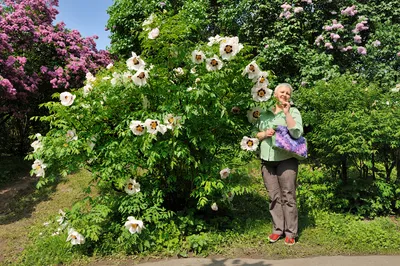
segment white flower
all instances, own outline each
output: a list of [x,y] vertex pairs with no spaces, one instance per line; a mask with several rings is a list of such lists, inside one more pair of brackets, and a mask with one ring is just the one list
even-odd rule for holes
[[38,140],[34,141],[31,145],[31,147],[35,148],[34,149],[34,153],[35,152],[43,147],[43,145],[40,140]]
[[194,68],[191,68],[190,72],[191,74],[195,74],[196,72],[196,67],[192,67]]
[[93,89],[92,85],[89,83],[87,84],[83,87],[83,95],[86,96],[90,93],[88,92],[91,92]]
[[258,107],[255,107],[251,109],[252,110],[247,111],[247,117],[249,122],[252,123],[256,122],[259,118],[262,111],[262,108]]
[[393,88],[392,87],[391,92],[399,92],[400,90],[400,83],[398,84],[396,84],[395,88]]
[[37,177],[43,177],[45,175],[45,171],[44,170],[47,166],[48,165],[44,164],[42,160],[36,159],[33,164],[32,167],[33,170]]
[[103,80],[108,80],[112,78],[108,76],[107,76],[106,76],[101,79]]
[[71,94],[72,93],[66,92],[62,92],[60,95],[61,104],[65,106],[69,106],[72,105],[76,96]]
[[301,7],[295,7],[294,9],[294,13],[300,13],[304,11],[305,10]]
[[111,80],[111,82],[112,86],[118,85],[116,84],[121,81],[121,75],[119,73],[115,72],[114,71],[112,75],[113,77]]
[[71,129],[73,130],[68,130],[66,134],[66,140],[67,142],[74,141],[78,139],[78,135],[77,137],[75,129]]
[[125,71],[122,76],[122,78],[125,83],[129,83],[133,81],[133,73],[132,73],[129,71]]
[[43,225],[44,226],[48,227],[47,226],[52,222],[48,221],[46,222],[44,222]]
[[112,68],[113,68],[114,64],[113,66],[113,63],[109,63],[106,67],[107,70],[108,68],[108,70]]
[[165,118],[164,119],[164,123],[165,123],[167,128],[173,130],[175,127],[180,125],[179,122],[182,118],[181,116],[175,116],[172,114],[167,114]]
[[57,218],[56,222],[57,221],[60,225],[63,224],[66,217],[66,213],[60,209],[59,208],[59,212],[60,216]]
[[231,170],[228,168],[224,168],[226,169],[222,169],[220,172],[221,179],[226,179],[229,175]]
[[223,64],[223,62],[219,59],[217,55],[213,55],[215,56],[206,60],[206,68],[208,71],[212,71],[219,70],[222,68]]
[[91,138],[87,140],[87,144],[89,148],[89,150],[93,150],[93,149],[95,145],[96,139],[93,135]]
[[68,236],[66,242],[70,241],[72,245],[77,245],[84,244],[85,242],[85,238],[80,234],[72,228],[70,228],[68,232]]
[[189,92],[196,89],[197,88],[189,87],[187,88],[187,92]]
[[96,79],[96,77],[95,77],[89,72],[87,72],[86,75],[86,79],[89,83],[93,83]]
[[132,79],[135,84],[139,86],[143,86],[147,84],[147,80],[149,77],[148,71],[144,70],[144,68],[140,68],[136,73],[137,74],[133,75]]
[[241,145],[242,150],[253,151],[257,150],[259,142],[260,141],[256,138],[250,138],[246,136],[242,138]]
[[145,125],[140,121],[139,121],[133,120],[135,121],[131,121],[130,126],[131,131],[136,135],[143,135],[145,132]]
[[215,202],[211,205],[211,209],[214,211],[218,211],[218,206]]
[[153,29],[149,32],[148,37],[150,39],[154,39],[158,37],[160,33],[159,28],[155,28]]
[[173,69],[173,71],[177,74],[175,75],[180,76],[184,75],[184,70],[180,67],[176,68]]
[[242,73],[243,76],[247,74],[249,79],[253,79],[257,78],[260,74],[261,71],[259,67],[256,63],[257,62],[253,61],[251,63],[247,65]]
[[136,180],[130,178],[127,182],[126,186],[125,187],[125,192],[130,195],[134,194],[138,192],[140,192],[140,184],[136,182]]
[[259,72],[259,73],[258,77],[253,80],[258,82],[257,83],[256,86],[260,87],[264,86],[268,86],[269,84],[268,79],[267,81],[268,73],[266,72]]
[[196,78],[195,83],[198,83],[202,80],[200,78]]
[[149,25],[153,23],[154,19],[154,14],[151,14],[142,24],[143,28],[145,29],[149,29]]
[[230,203],[233,199],[235,194],[233,192],[229,192],[227,193],[222,195],[223,199],[224,200],[228,200]]
[[216,37],[210,37],[208,38],[209,42],[207,44],[208,46],[212,46],[213,44],[218,43],[224,39],[225,39],[225,38],[218,35],[214,36]]
[[199,64],[203,62],[206,58],[203,52],[201,51],[196,50],[192,52],[192,60],[194,63]]
[[220,42],[220,54],[223,60],[229,60],[237,54],[243,47],[243,46],[239,41],[238,37],[233,37],[231,38],[226,38]]
[[136,53],[132,52],[132,57],[128,58],[126,62],[127,67],[129,70],[133,70],[137,71],[141,68],[142,68],[147,64],[139,57],[141,56],[137,56]]
[[159,132],[163,134],[167,131],[167,127],[164,125],[160,124],[160,123],[158,120],[146,119],[145,123],[144,123],[147,128],[147,131],[152,134],[157,134],[157,132]]
[[144,227],[143,222],[140,220],[136,220],[133,216],[129,216],[127,219],[129,220],[125,222],[124,226],[128,229],[131,234],[137,233],[141,233],[141,232]]
[[268,87],[260,87],[254,86],[251,91],[253,99],[254,100],[257,102],[261,102],[269,100],[271,97],[273,92],[272,90],[267,88]]
[[43,136],[39,133],[36,133],[35,135],[35,139],[36,137],[39,141],[42,137]]

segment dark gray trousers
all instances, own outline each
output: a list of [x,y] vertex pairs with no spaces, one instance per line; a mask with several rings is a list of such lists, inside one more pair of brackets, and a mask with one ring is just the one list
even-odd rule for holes
[[267,189],[270,200],[269,210],[273,220],[273,233],[281,235],[284,234],[288,237],[294,238],[297,237],[298,229],[298,213],[296,201],[296,180],[298,169],[298,160],[294,158],[292,158],[282,161],[269,162],[261,160],[261,169],[265,187]]

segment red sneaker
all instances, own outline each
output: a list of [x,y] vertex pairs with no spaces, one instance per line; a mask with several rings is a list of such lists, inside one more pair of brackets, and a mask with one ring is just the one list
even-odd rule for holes
[[271,243],[273,243],[277,241],[281,238],[281,235],[277,234],[272,234],[268,236],[268,238]]
[[285,240],[285,245],[289,245],[290,246],[295,244],[295,238],[286,237]]

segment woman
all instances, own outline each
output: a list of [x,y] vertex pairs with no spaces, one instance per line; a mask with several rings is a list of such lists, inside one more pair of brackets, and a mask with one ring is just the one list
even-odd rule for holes
[[274,126],[283,125],[288,127],[291,137],[298,138],[303,134],[302,118],[297,108],[291,107],[290,102],[291,95],[293,90],[290,84],[282,83],[275,87],[274,96],[277,100],[277,104],[273,107],[260,115],[256,136],[261,142],[260,148],[261,168],[264,184],[267,189],[271,201],[269,208],[273,221],[273,233],[268,237],[270,242],[275,242],[285,235],[285,244],[289,245],[293,245],[297,236],[298,228],[298,212],[296,202],[296,180],[298,169],[298,160],[290,154],[283,151],[273,149],[271,137],[275,134]]

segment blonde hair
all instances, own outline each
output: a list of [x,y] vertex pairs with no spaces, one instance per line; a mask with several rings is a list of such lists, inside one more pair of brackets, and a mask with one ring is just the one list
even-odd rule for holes
[[290,90],[291,95],[293,92],[293,87],[288,83],[282,83],[278,85],[277,85],[275,89],[274,90],[274,94],[279,88],[284,87],[289,88]]

